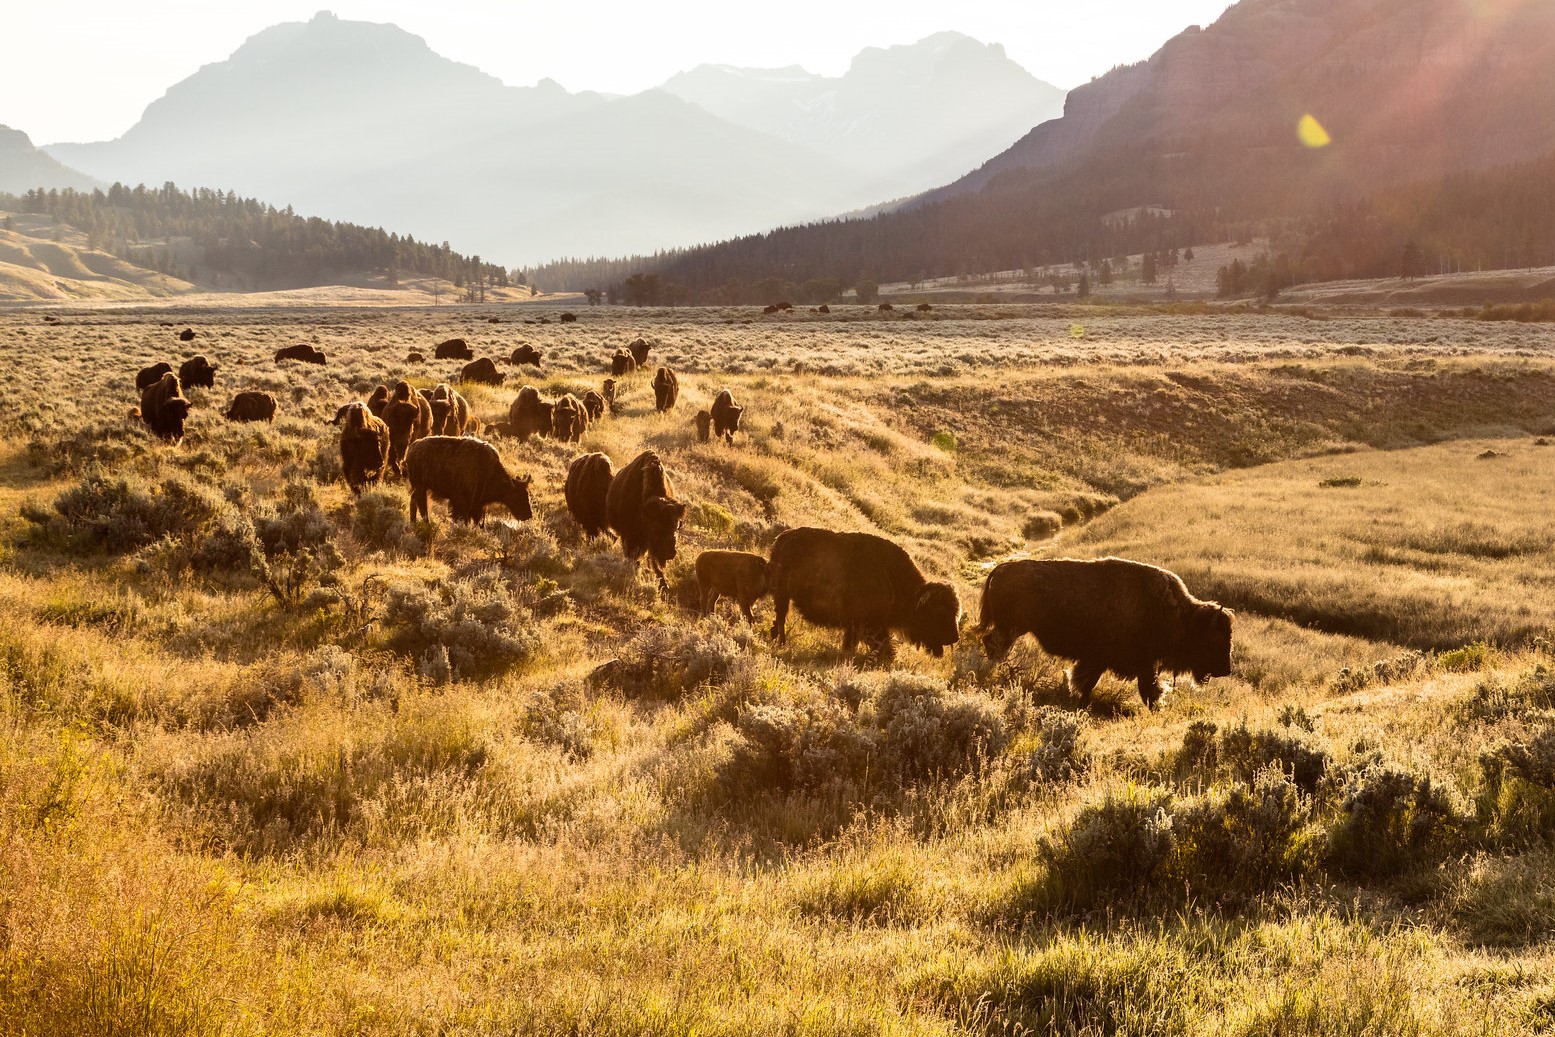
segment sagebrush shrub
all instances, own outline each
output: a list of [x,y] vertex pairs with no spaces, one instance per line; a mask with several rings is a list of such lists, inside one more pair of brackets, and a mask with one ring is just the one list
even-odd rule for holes
[[1299,728],[1251,731],[1242,723],[1220,734],[1217,756],[1219,765],[1230,773],[1231,777],[1250,785],[1260,772],[1272,764],[1291,776],[1296,786],[1309,795],[1316,792],[1329,767],[1330,759],[1326,751]]
[[1478,818],[1484,837],[1494,845],[1530,845],[1546,840],[1555,828],[1555,715],[1546,714],[1535,719],[1532,729],[1521,739],[1504,741],[1480,755],[1482,781],[1477,794]]
[[1298,875],[1310,865],[1306,842],[1301,837],[1310,815],[1311,801],[1277,764],[1260,771],[1251,784],[1239,782],[1210,788],[1206,793],[1177,804],[1173,810],[1174,847],[1165,877],[1193,890],[1211,893],[1231,890],[1249,895],[1265,891],[1281,880]]
[[382,489],[369,489],[357,498],[352,508],[351,531],[354,538],[370,548],[389,551],[401,551],[415,556],[421,554],[421,544],[412,531],[403,495]]
[[180,539],[202,535],[227,507],[220,493],[187,475],[174,471],[155,484],[134,476],[113,476],[96,469],[53,501],[52,511],[32,506],[24,507],[21,515],[58,539],[72,553],[105,552],[119,554],[135,551],[166,537]]
[[426,585],[389,587],[382,617],[390,648],[409,657],[424,661],[429,653],[446,653],[449,679],[465,679],[492,675],[533,658],[540,648],[531,614],[514,605],[506,588],[493,572],[487,572],[467,581],[439,581]]
[[1462,814],[1445,788],[1428,776],[1416,774],[1396,764],[1373,759],[1348,772],[1337,817],[1328,830],[1327,863],[1343,874],[1361,878],[1386,878],[1437,862],[1454,848],[1463,823]]
[[1030,754],[1028,761],[1032,775],[1036,780],[1046,782],[1060,782],[1072,780],[1086,771],[1090,763],[1089,753],[1082,748],[1081,741],[1086,721],[1084,714],[1052,707],[1043,707],[1037,711],[1035,719],[1038,745]]
[[1085,910],[1104,899],[1133,897],[1149,890],[1174,850],[1175,842],[1172,796],[1167,790],[1130,784],[1119,790],[1109,788],[1104,799],[1083,809],[1068,826],[1039,843],[1039,855],[1047,867],[1046,880],[1040,888],[1039,906]]

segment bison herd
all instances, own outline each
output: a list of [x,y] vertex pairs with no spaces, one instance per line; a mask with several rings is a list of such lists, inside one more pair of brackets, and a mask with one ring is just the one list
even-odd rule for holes
[[[1194,598],[1177,575],[1146,563],[1110,558],[1009,561],[995,566],[986,579],[976,631],[988,660],[1001,663],[1016,640],[1029,633],[1047,654],[1072,661],[1070,690],[1086,700],[1104,672],[1137,682],[1142,701],[1153,710],[1162,693],[1160,672],[1191,673],[1197,681],[1230,674],[1232,612],[1219,604]],[[710,614],[721,596],[732,599],[749,622],[755,602],[770,595],[775,609],[770,637],[783,643],[791,604],[810,623],[840,631],[844,655],[863,642],[881,661],[893,658],[893,633],[937,657],[961,638],[961,606],[952,585],[927,579],[901,546],[874,534],[801,527],[779,533],[766,558],[748,551],[702,551],[694,564],[700,612]],[[447,383],[417,390],[404,380],[340,407],[334,417],[345,484],[356,494],[395,475],[409,484],[411,519],[430,519],[429,497],[446,500],[453,522],[480,523],[489,506],[502,505],[520,522],[532,518],[531,476],[509,473],[464,396]],[[663,568],[676,557],[676,536],[687,509],[659,455],[650,448],[617,470],[604,452],[581,453],[570,463],[563,492],[567,511],[587,537],[614,536],[629,559],[646,560],[662,591],[669,591]],[[616,407],[617,380],[647,365],[650,345],[640,337],[612,354],[601,389],[545,400],[534,386],[521,386],[504,421],[484,428],[524,443],[533,435],[573,443]],[[138,416],[156,436],[181,439],[190,408],[184,386],[214,387],[217,367],[198,354],[175,370],[164,361],[137,372]],[[693,418],[701,443],[717,437],[732,445],[744,411],[726,388]],[[460,380],[499,386],[506,378],[488,358],[475,359],[464,338],[437,344],[436,358],[466,360]],[[247,391],[236,394],[224,416],[233,421],[273,421],[277,400],[267,392]],[[656,411],[667,412],[678,402],[679,380],[671,368],[659,365],[652,380]],[[313,345],[280,348],[274,358],[323,364],[326,356]],[[513,351],[511,364],[539,367],[542,354],[527,344]]]

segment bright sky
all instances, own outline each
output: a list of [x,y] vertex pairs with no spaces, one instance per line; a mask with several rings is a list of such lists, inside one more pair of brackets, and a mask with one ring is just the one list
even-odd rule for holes
[[1230,5],[1228,0],[871,0],[801,0],[749,5],[719,0],[550,0],[250,0],[77,0],[65,5],[29,2],[6,4],[4,58],[0,62],[0,123],[27,132],[37,144],[119,137],[169,87],[208,63],[222,61],[252,35],[277,22],[306,20],[323,8],[345,19],[393,23],[425,39],[434,51],[521,87],[549,77],[573,91],[637,92],[703,62],[765,68],[798,64],[815,73],[837,75],[862,47],[910,43],[940,30],[954,30],[1003,47],[1036,77],[1066,88],[1145,57],[1189,24],[1209,25]]

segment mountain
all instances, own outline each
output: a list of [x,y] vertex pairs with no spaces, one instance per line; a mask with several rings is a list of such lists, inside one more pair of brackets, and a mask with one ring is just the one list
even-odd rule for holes
[[841,77],[821,77],[796,66],[774,69],[750,69],[708,64],[669,79],[661,88],[729,121],[808,147],[869,175],[873,201],[916,193],[963,174],[979,157],[998,153],[1036,125],[1060,113],[1065,91],[1041,81],[1007,57],[999,44],[986,44],[957,33],[945,31],[908,46],[865,49]]
[[89,190],[98,185],[93,179],[70,168],[34,146],[26,133],[0,124],[0,193],[17,194],[36,188],[71,188]]

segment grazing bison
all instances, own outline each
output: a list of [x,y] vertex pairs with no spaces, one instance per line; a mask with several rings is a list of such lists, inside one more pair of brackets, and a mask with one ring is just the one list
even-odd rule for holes
[[673,371],[667,367],[658,367],[652,383],[655,392],[656,410],[660,412],[665,412],[674,407],[678,397],[678,379]]
[[723,439],[732,445],[734,433],[739,430],[744,408],[735,404],[730,391],[726,389],[719,392],[710,408],[714,435]]
[[693,418],[697,431],[698,441],[705,443],[710,441],[713,416],[708,410],[704,409],[697,412]]
[[542,400],[534,386],[522,386],[510,407],[509,422],[511,434],[526,443],[530,435],[551,436],[553,429],[554,403]]
[[613,378],[621,378],[636,371],[637,363],[631,353],[623,349],[618,349],[611,359],[610,371]]
[[933,306],[926,302],[924,302],[917,305],[916,310],[920,312],[929,312],[933,310]]
[[638,337],[630,343],[627,347],[637,367],[644,367],[647,363],[651,345],[643,337]]
[[179,380],[171,371],[163,374],[159,381],[147,387],[142,391],[139,415],[153,433],[167,440],[176,441],[182,438],[191,403],[182,395]]
[[166,362],[161,362],[141,369],[136,376],[136,387],[137,391],[143,391],[149,386],[157,384],[164,375],[173,371],[171,364]]
[[839,532],[804,526],[779,534],[771,549],[766,582],[776,604],[772,635],[777,642],[783,642],[790,600],[808,622],[842,629],[842,652],[851,653],[862,638],[887,662],[895,655],[890,636],[894,629],[938,658],[958,637],[960,603],[953,588],[947,583],[927,581],[903,548],[874,534]]
[[754,623],[751,606],[767,593],[767,561],[762,556],[748,552],[709,550],[701,553],[694,562],[699,592],[700,611],[704,616],[711,613],[720,595],[735,599],[747,622]]
[[531,476],[515,477],[507,471],[494,447],[481,439],[435,436],[419,440],[410,446],[405,459],[405,471],[410,484],[411,517],[429,519],[428,494],[447,500],[453,522],[481,524],[485,507],[495,504],[505,505],[514,517],[522,521],[532,518],[530,495]]
[[559,315],[559,321],[562,323],[571,323],[576,322],[577,316],[571,312],[564,312]]
[[230,420],[247,422],[258,421],[273,421],[277,406],[276,400],[270,393],[259,391],[242,391],[235,396],[224,416]]
[[187,387],[193,386],[209,388],[213,388],[216,369],[204,355],[196,355],[183,362],[180,367],[178,372],[181,385]]
[[432,411],[429,402],[417,392],[413,391],[408,382],[402,380],[396,384],[393,394],[383,411],[382,419],[389,429],[390,435],[389,469],[397,474],[402,472],[404,459],[410,444],[429,435],[432,416]]
[[374,416],[381,418],[390,398],[389,388],[385,385],[379,384],[368,397],[366,404]]
[[326,357],[324,352],[309,344],[296,344],[278,349],[274,355],[274,361],[293,360],[322,365],[326,363]]
[[1047,654],[1075,661],[1069,680],[1072,692],[1087,700],[1103,672],[1137,681],[1143,702],[1153,710],[1162,693],[1157,670],[1191,673],[1196,681],[1230,674],[1232,613],[1218,604],[1193,598],[1177,574],[1155,566],[1117,558],[1093,560],[1017,560],[996,565],[985,581],[978,628],[989,659],[1001,661],[1017,638],[1031,632]]
[[603,381],[601,393],[611,414],[615,414],[617,409],[617,399],[616,394],[617,384],[615,378],[608,378]]
[[762,312],[765,315],[772,315],[779,312],[779,307],[773,304],[769,304],[763,307]]
[[894,310],[894,305],[886,301],[878,304],[877,311],[884,312],[889,312]]
[[609,526],[618,534],[625,557],[637,560],[647,553],[650,566],[657,576],[661,590],[668,590],[662,567],[675,557],[677,531],[686,510],[686,504],[675,498],[672,484],[657,454],[647,449],[619,471],[611,482],[607,496],[607,517]]
[[390,463],[391,435],[388,425],[372,413],[365,403],[354,402],[345,406],[339,442],[339,447],[345,480],[352,493],[359,496],[366,485],[380,483]]
[[570,392],[555,401],[553,408],[553,437],[560,442],[578,442],[588,427],[588,416],[581,401]]
[[480,431],[480,421],[473,413],[466,398],[456,390],[445,384],[439,384],[433,391],[432,402],[434,409],[434,419],[440,403],[449,409],[444,422],[445,435],[453,436],[467,436],[478,435]]
[[461,370],[459,380],[463,382],[470,382],[495,386],[501,386],[506,378],[505,374],[498,371],[494,362],[489,358],[483,357],[464,366]]
[[606,405],[605,399],[599,391],[591,389],[585,392],[582,398],[582,402],[590,423],[596,422],[603,417]]
[[823,304],[818,308],[817,312],[823,314],[828,314],[831,312],[830,308],[828,304]]
[[435,348],[434,359],[449,359],[472,360],[474,355],[464,338],[453,338],[439,343]]
[[614,478],[614,471],[607,455],[597,452],[578,456],[570,464],[564,490],[564,496],[568,510],[588,537],[600,536],[608,530],[607,499],[609,489]]
[[425,357],[424,354],[418,351],[413,351],[408,354],[407,359],[407,363],[420,363],[425,361]]
[[510,363],[514,366],[530,365],[539,368],[542,362],[542,353],[530,345],[524,344],[515,348],[510,357]]
[[191,327],[187,327],[178,334],[179,341],[188,342],[193,340],[196,336],[196,332]]

